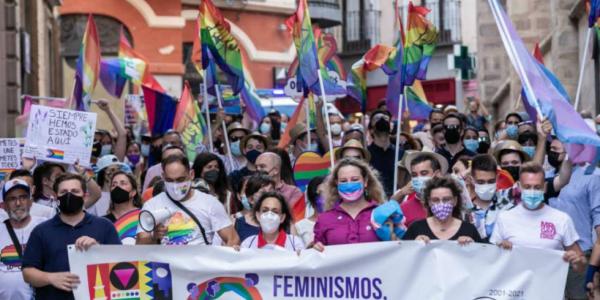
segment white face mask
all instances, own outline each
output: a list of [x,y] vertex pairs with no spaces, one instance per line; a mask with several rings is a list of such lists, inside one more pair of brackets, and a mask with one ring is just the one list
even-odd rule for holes
[[264,233],[268,233],[269,234],[274,232],[278,230],[279,226],[280,226],[281,220],[279,215],[271,211],[267,211],[269,212],[262,213],[260,216],[260,223],[261,229]]
[[490,184],[474,184],[474,188],[475,192],[479,198],[480,200],[487,201],[491,201],[493,198],[496,192],[496,183],[492,183]]
[[331,125],[331,131],[332,135],[336,135],[336,136],[341,134],[342,130],[342,126],[341,125],[336,123]]
[[191,185],[191,181],[188,181],[179,183],[175,182],[165,182],[165,190],[168,195],[174,200],[176,201],[180,201],[189,193]]

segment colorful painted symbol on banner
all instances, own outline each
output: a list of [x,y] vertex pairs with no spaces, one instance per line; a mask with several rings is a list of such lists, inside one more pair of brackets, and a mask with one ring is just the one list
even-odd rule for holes
[[[247,300],[261,300],[262,296],[256,287],[259,281],[259,275],[252,273],[248,273],[244,278],[234,277],[216,277],[203,282],[197,285],[194,283],[189,283],[187,287],[190,295],[187,299],[190,300],[200,300],[217,299],[227,293],[233,293],[237,295],[242,299]],[[229,294],[228,299],[231,297]]]
[[135,261],[133,262],[125,262],[90,265],[87,266],[88,283],[88,288],[90,299],[134,300],[173,300],[172,281],[172,275],[168,264],[155,262]]
[[321,156],[314,152],[304,152],[297,158],[293,168],[294,174],[294,179],[298,188],[303,192],[305,192],[307,186],[311,179],[318,176],[324,176],[329,174],[330,163],[329,152],[323,156]]
[[59,159],[61,160],[64,159],[64,151],[55,149],[47,149],[48,153],[46,157],[48,158]]

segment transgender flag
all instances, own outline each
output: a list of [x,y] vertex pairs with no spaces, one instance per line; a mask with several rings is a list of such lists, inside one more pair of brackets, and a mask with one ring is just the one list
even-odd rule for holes
[[566,144],[570,160],[574,163],[590,162],[595,166],[599,153],[600,139],[575,110],[566,96],[560,91],[564,90],[556,78],[540,63],[531,55],[516,31],[511,21],[497,0],[488,0],[508,55],[520,78],[529,104],[551,121],[555,132],[560,141]]

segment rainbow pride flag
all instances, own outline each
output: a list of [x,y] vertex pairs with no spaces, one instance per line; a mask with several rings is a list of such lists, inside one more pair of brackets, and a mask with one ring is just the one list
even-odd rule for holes
[[181,97],[178,104],[173,123],[173,128],[181,133],[188,158],[192,161],[196,158],[196,146],[202,142],[207,132],[206,124],[196,101],[194,101],[189,84],[186,80]]
[[62,160],[64,159],[64,152],[63,150],[53,149],[47,149],[48,155],[47,153],[46,158],[48,158]]
[[76,67],[75,80],[75,85],[72,97],[76,102],[76,109],[79,110],[88,111],[90,107],[92,98],[92,94],[94,90],[99,76],[101,64],[101,52],[100,43],[97,34],[96,26],[92,15],[90,14],[88,18],[87,23],[82,42]]
[[291,30],[298,57],[299,67],[296,75],[298,83],[302,83],[309,90],[317,95],[322,95],[319,80],[319,71],[323,82],[324,88],[327,94],[337,95],[346,94],[346,90],[341,86],[336,84],[329,76],[324,63],[318,57],[317,45],[312,26],[308,6],[306,0],[299,0],[297,9],[295,14],[288,18],[285,22],[289,29]]
[[386,66],[386,70],[391,69],[393,65],[393,61],[397,55],[397,50],[396,48],[378,44],[365,53],[361,59],[352,65],[352,69],[348,78],[348,84],[347,88],[349,96],[359,102],[363,111],[365,111],[367,98],[366,87],[367,73],[371,72],[384,66]]
[[214,5],[211,0],[203,0],[200,5],[199,13],[200,25],[200,34],[199,38],[202,46],[201,48],[202,68],[206,69],[210,60],[208,55],[209,50],[213,60],[225,74],[235,94],[238,94],[244,87],[244,75],[242,57],[238,43],[234,37],[230,34],[230,26],[219,11]]
[[[152,89],[162,93],[166,93],[166,91],[155,78],[150,71],[149,64],[147,58],[132,48],[125,35],[123,29],[121,29],[121,33],[119,45],[119,49],[118,56],[120,60],[128,61],[133,68],[137,70],[134,74],[143,73],[141,80],[141,84],[146,86]],[[138,81],[137,76],[132,77],[132,83],[136,84]],[[142,73],[142,64],[144,65]],[[131,78],[132,74],[129,75]]]
[[410,120],[427,120],[432,109],[431,105],[429,104],[420,80],[415,80],[412,86],[406,88],[407,108],[410,114]]
[[595,27],[599,27],[600,25],[600,0],[586,0],[586,10],[589,16],[588,19],[588,27],[590,28]]
[[297,106],[289,120],[285,132],[281,136],[280,140],[277,146],[278,148],[285,149],[290,142],[291,138],[290,131],[294,128],[296,124],[301,123],[306,123],[307,118],[306,111],[306,105],[309,105],[310,128],[316,128],[316,107],[314,99],[311,93],[307,96],[302,98],[300,102]]
[[135,238],[138,224],[139,222],[139,215],[142,210],[136,209],[127,213],[119,218],[119,219],[115,221],[114,225],[120,239],[123,240],[127,238]]
[[407,31],[405,41],[403,63],[405,67],[404,84],[407,86],[413,85],[414,80],[418,79],[422,80],[426,79],[426,74],[427,68],[435,49],[438,36],[437,30],[433,24],[426,17],[430,10],[424,7],[415,6],[409,1]]

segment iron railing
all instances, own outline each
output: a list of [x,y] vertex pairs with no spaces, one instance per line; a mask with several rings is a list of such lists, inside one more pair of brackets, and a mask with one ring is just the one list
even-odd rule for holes
[[359,53],[363,53],[371,47],[380,42],[380,25],[381,11],[375,10],[366,10],[364,11],[349,11],[345,13],[342,34],[342,52],[348,54]]

